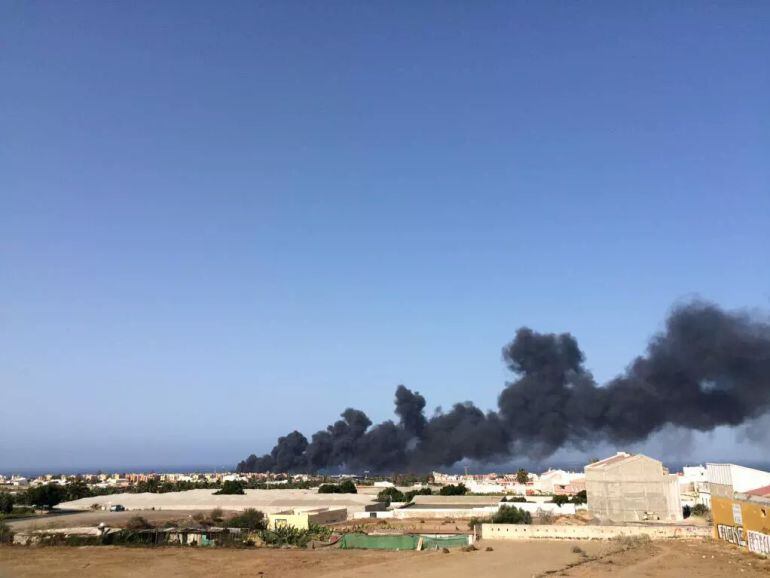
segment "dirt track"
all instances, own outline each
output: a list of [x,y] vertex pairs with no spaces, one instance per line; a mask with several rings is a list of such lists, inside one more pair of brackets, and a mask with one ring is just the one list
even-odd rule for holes
[[[464,578],[468,576],[525,577],[552,575],[582,577],[606,576],[623,577],[650,576],[668,578],[687,576],[710,578],[737,576],[750,578],[770,576],[770,561],[742,553],[727,545],[710,542],[682,541],[656,542],[618,553],[618,545],[612,542],[571,542],[563,541],[501,542],[482,541],[475,552],[387,552],[330,550],[326,551],[257,549],[245,550],[174,548],[147,549],[110,547],[66,547],[46,548],[0,547],[0,578],[53,577],[65,578],[164,576],[172,577],[245,576],[308,578],[356,577],[389,578],[396,576],[418,576],[426,578]],[[593,560],[571,550],[577,545]],[[494,551],[484,551],[489,545]]]

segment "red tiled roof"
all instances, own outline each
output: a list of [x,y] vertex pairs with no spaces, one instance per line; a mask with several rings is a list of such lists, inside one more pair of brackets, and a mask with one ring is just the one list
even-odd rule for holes
[[585,467],[589,468],[602,467],[608,465],[628,459],[635,456],[624,453],[618,453],[618,454],[590,464]]
[[746,494],[755,496],[764,497],[770,497],[770,485],[769,485],[747,491]]

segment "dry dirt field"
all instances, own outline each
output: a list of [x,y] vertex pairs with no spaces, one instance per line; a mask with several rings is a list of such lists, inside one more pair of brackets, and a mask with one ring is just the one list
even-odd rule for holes
[[[708,541],[673,541],[650,543],[625,551],[618,551],[618,546],[611,542],[570,542],[564,541],[502,542],[482,541],[475,552],[391,552],[326,550],[215,550],[167,548],[153,549],[108,547],[0,548],[0,578],[49,577],[64,578],[166,576],[170,577],[241,576],[296,578],[332,578],[415,576],[430,578],[466,578],[470,576],[527,578],[552,576],[675,577],[685,576],[711,578],[738,576],[749,578],[770,576],[770,561],[742,553],[729,546]],[[592,560],[571,550],[576,545],[583,549]],[[485,551],[489,545],[494,551]]]
[[707,578],[770,577],[770,559],[739,551],[736,547],[718,541],[683,541],[660,541],[650,542],[639,547],[620,552],[553,574],[557,576],[566,576],[588,578],[608,576],[617,577],[653,577],[660,578],[703,577]]
[[[106,526],[119,527],[133,517],[139,515],[152,522],[157,523],[185,520],[189,520],[197,511],[185,510],[181,511],[171,510],[154,511],[153,510],[141,511],[109,512],[103,511],[74,513],[56,516],[46,516],[8,521],[6,524],[16,531],[85,526],[95,526],[103,522]],[[210,510],[198,510],[204,513],[210,512]]]

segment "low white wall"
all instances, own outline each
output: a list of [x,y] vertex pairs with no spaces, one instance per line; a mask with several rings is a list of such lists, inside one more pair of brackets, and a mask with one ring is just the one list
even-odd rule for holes
[[490,516],[497,512],[498,508],[494,506],[483,508],[475,508],[461,509],[455,508],[441,509],[437,508],[425,509],[406,508],[393,510],[393,517],[397,519],[426,518],[468,518],[477,517],[481,518]]
[[534,517],[542,513],[551,513],[555,515],[574,515],[577,507],[573,504],[566,504],[559,506],[553,503],[503,503],[496,506],[457,508],[428,508],[410,507],[391,510],[395,519],[428,518],[470,518],[475,517],[482,518],[492,516],[498,512],[500,506],[512,506],[528,512]]
[[394,516],[394,511],[376,511],[372,512],[360,511],[358,512],[354,512],[352,517],[355,519],[361,519],[378,518],[376,519],[393,518]]
[[555,515],[574,515],[576,512],[576,508],[575,504],[564,504],[560,506],[554,503],[549,502],[543,503],[533,503],[527,502],[525,503],[514,503],[500,504],[503,505],[514,506],[525,511],[529,512],[534,516],[540,511],[554,514]]
[[707,526],[580,526],[554,525],[525,525],[503,524],[481,524],[481,537],[486,540],[516,540],[539,539],[610,539],[620,535],[625,536],[647,536],[652,539],[691,538],[711,537],[712,533],[711,527]]

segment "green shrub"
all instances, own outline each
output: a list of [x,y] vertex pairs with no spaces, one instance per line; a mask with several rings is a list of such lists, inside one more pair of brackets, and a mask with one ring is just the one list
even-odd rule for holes
[[490,523],[491,519],[487,517],[482,518],[476,517],[472,517],[469,521],[468,523],[469,529],[473,530],[475,527],[485,523]]
[[551,501],[556,504],[560,507],[561,505],[566,504],[570,502],[570,500],[569,496],[565,495],[554,495]]
[[406,501],[405,495],[395,487],[388,487],[379,492],[377,496],[377,501],[390,503],[391,502],[402,502]]
[[13,495],[9,493],[5,492],[0,492],[0,514],[10,514],[13,510],[15,500]]
[[264,512],[251,508],[245,510],[238,515],[228,520],[227,525],[230,527],[234,527],[246,529],[251,531],[264,530],[266,527],[266,522]]
[[697,516],[707,516],[710,511],[706,505],[702,504],[697,504],[691,508],[691,514]]
[[241,495],[245,494],[243,486],[241,482],[233,480],[228,480],[223,482],[222,488],[218,491],[213,494],[216,495]]
[[338,493],[345,494],[356,494],[357,490],[353,481],[349,480],[345,480],[339,484],[333,484],[329,483],[323,484],[319,487],[318,492],[320,494]]
[[265,544],[277,546],[290,545],[300,547],[305,547],[311,539],[311,534],[309,530],[302,530],[289,526],[261,532],[261,538]]
[[420,495],[432,495],[432,490],[427,487],[416,490],[410,490],[404,494],[404,501],[411,502],[415,496]]
[[582,491],[576,493],[572,498],[572,500],[571,500],[573,504],[586,504],[587,502],[587,494],[586,490],[580,490]]
[[464,484],[461,483],[456,485],[448,485],[441,488],[439,492],[440,495],[445,496],[465,495],[468,491]]
[[494,514],[491,521],[496,524],[532,524],[532,518],[530,513],[514,506],[501,506],[497,513]]

